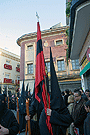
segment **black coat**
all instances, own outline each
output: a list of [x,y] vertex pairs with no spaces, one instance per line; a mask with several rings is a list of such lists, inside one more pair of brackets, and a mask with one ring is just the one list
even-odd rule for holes
[[71,95],[69,94],[68,94],[64,96],[64,101],[66,106],[68,106],[68,97]]
[[25,118],[26,114],[26,99],[24,97],[20,97],[19,100],[19,117],[20,127],[19,125],[20,128],[19,129],[21,133],[24,129],[25,131],[26,126],[26,122]]
[[17,135],[17,134],[19,131],[19,125],[15,117],[13,112],[10,110],[9,109],[5,109],[4,113],[0,121],[0,124],[4,127],[9,129],[9,135]]
[[31,120],[36,113],[37,113],[37,122],[39,122],[39,120],[41,113],[43,109],[43,105],[41,101],[40,104],[35,98],[34,100],[31,104],[29,112],[30,112],[31,118]]
[[90,112],[87,116],[87,117],[84,122],[84,135],[89,135],[90,133]]
[[40,101],[40,104],[35,98],[34,100],[31,104],[29,112],[30,114],[30,118],[32,119],[35,114],[37,114],[37,121],[31,120],[31,124],[30,123],[31,127],[31,134],[34,135],[40,135],[39,123],[39,119],[42,111],[43,109],[43,105]]
[[[50,118],[50,122],[52,126],[53,134],[54,135],[66,135],[66,130],[68,126],[69,128],[70,123],[71,125],[72,119],[67,109],[67,108],[63,109],[62,111],[58,109],[59,110],[52,110]],[[49,131],[46,124],[46,115],[44,109],[41,114],[39,123],[40,129],[40,131],[41,135],[50,135]]]
[[76,101],[73,105],[72,116],[75,127],[79,128],[79,132],[80,134],[84,134],[83,126],[84,122],[85,118],[86,120],[87,114],[87,113],[84,106],[85,102],[86,101],[81,98],[79,102],[77,104]]

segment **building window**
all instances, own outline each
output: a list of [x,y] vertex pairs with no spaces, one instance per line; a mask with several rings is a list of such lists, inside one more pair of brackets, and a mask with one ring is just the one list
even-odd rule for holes
[[58,71],[62,71],[66,69],[65,68],[64,60],[59,60],[57,61]]
[[9,65],[10,64],[10,60],[6,60],[6,64]]
[[29,45],[28,47],[27,45],[27,50],[32,50],[33,49],[33,45]]
[[79,69],[79,60],[78,59],[76,60],[72,60],[72,68],[73,70],[78,69]]
[[17,67],[20,68],[20,64],[17,64]]
[[57,40],[56,42],[56,46],[61,45],[63,44],[63,40],[61,39],[62,40]]
[[33,64],[29,64],[27,65],[28,69],[28,74],[33,74]]
[[9,79],[10,78],[10,74],[7,74],[6,72],[5,77],[5,78]]
[[47,71],[50,72],[50,62],[46,62]]
[[17,80],[20,80],[20,76],[17,76]]

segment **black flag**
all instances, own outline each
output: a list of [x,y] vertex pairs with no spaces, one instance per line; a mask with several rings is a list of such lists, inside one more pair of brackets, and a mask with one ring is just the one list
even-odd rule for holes
[[50,49],[50,67],[51,81],[51,98],[50,99],[51,103],[50,106],[51,104],[51,109],[55,109],[53,110],[60,108],[61,110],[66,107],[65,104],[61,95],[61,92],[59,87],[58,80],[56,74],[56,72],[54,67],[52,55],[51,48]]

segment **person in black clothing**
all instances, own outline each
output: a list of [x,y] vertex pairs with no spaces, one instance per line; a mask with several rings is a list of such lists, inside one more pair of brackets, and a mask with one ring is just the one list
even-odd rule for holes
[[[43,135],[52,135],[50,134],[57,135],[66,135],[66,131],[70,124],[71,124],[72,120],[72,119],[68,110],[64,102],[63,98],[61,94],[60,86],[59,86],[57,77],[56,72],[54,66],[51,50],[51,47],[50,49],[50,77],[51,77],[50,81],[51,86],[50,101],[50,106],[49,108],[45,108],[47,107],[45,106],[40,116],[39,124],[40,130],[40,134]],[[49,123],[47,122],[47,118],[50,118],[48,119]]]
[[0,95],[1,93],[2,89],[1,91],[1,85],[0,88]]
[[[40,135],[39,125],[39,121],[41,113],[43,109],[43,105],[41,101],[40,103],[34,98],[32,103],[31,104],[29,111],[30,116],[27,116],[26,114],[25,119],[28,120],[30,119],[31,125],[31,134],[34,135]],[[37,120],[36,121],[32,120],[32,119],[35,114],[37,114]]]
[[[50,122],[52,126],[53,135],[66,135],[66,130],[70,125],[70,124],[72,121],[72,119],[67,108],[66,107],[61,110],[60,108],[58,108],[55,110],[49,109],[48,107],[47,111],[47,115],[50,116]],[[46,124],[46,116],[44,108],[41,114],[39,123],[40,129],[40,131],[41,135],[50,135],[48,128]]]
[[68,89],[65,90],[64,101],[66,106],[68,106],[68,97],[70,96],[69,91]]
[[86,101],[88,101],[88,99],[82,88],[80,86],[79,90],[81,93],[81,97]]
[[87,113],[84,106],[85,105],[85,101],[81,96],[81,92],[77,89],[75,89],[74,92],[74,102],[73,106],[72,115],[73,120],[72,124],[71,124],[73,128],[79,130],[79,134],[82,135],[84,134],[83,126],[85,118],[86,118],[87,114]]
[[17,134],[19,131],[19,125],[12,111],[7,108],[7,105],[5,99],[5,95],[4,94],[0,94],[0,135],[7,135],[5,134],[12,135],[17,135]]
[[88,100],[89,100],[89,98],[90,90],[88,89],[86,89],[85,92],[85,94]]
[[89,135],[90,133],[90,101],[87,101],[85,105],[85,109],[88,114],[87,115],[86,119],[84,121],[84,135]]

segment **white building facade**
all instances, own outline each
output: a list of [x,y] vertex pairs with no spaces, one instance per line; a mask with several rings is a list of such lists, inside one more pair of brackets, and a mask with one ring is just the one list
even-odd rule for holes
[[15,91],[17,88],[18,86],[19,88],[20,73],[20,56],[17,55],[1,48],[0,49],[0,85],[3,91],[5,87],[7,87],[9,91],[10,90],[13,92],[11,93],[15,93]]

